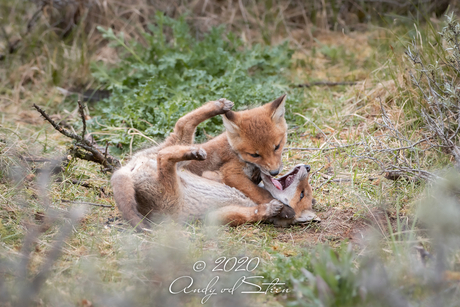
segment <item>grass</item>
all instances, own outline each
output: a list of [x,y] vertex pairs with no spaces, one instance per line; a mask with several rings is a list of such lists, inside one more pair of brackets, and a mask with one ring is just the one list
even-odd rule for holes
[[[317,203],[315,209],[322,220],[321,224],[283,229],[263,224],[228,227],[207,228],[200,224],[178,225],[173,222],[156,225],[150,234],[134,234],[119,218],[109,182],[110,174],[103,173],[98,165],[73,159],[60,175],[49,178],[34,171],[44,164],[28,162],[18,157],[53,157],[65,155],[69,141],[56,132],[31,109],[32,102],[41,105],[58,120],[64,120],[79,132],[79,121],[74,97],[64,97],[57,88],[96,88],[108,86],[111,81],[100,77],[100,71],[109,72],[114,80],[119,70],[130,77],[125,47],[112,47],[96,28],[113,26],[115,34],[125,33],[126,42],[135,42],[137,50],[149,49],[143,34],[148,20],[132,13],[125,16],[112,1],[102,15],[115,14],[118,18],[97,20],[90,16],[65,39],[46,25],[44,16],[23,39],[21,47],[0,63],[0,270],[10,294],[9,302],[20,302],[23,289],[32,289],[32,282],[46,263],[53,245],[71,219],[66,212],[82,201],[113,206],[109,208],[89,206],[62,245],[62,253],[53,265],[32,304],[50,306],[74,305],[89,306],[118,305],[199,306],[204,295],[171,295],[167,288],[176,277],[191,275],[202,288],[214,276],[211,271],[219,257],[247,257],[261,260],[254,272],[269,282],[278,277],[292,292],[255,295],[213,296],[208,303],[220,304],[277,306],[284,305],[325,306],[369,304],[380,295],[402,295],[429,306],[433,288],[421,281],[439,278],[444,271],[457,273],[459,260],[453,244],[454,255],[439,273],[429,263],[424,269],[421,260],[415,258],[412,246],[420,243],[433,255],[441,248],[432,242],[435,237],[428,230],[449,216],[429,221],[420,210],[420,200],[430,204],[425,183],[408,180],[391,181],[384,178],[381,169],[372,160],[363,158],[369,148],[360,145],[329,151],[288,149],[293,148],[316,148],[359,143],[378,144],[379,140],[397,148],[401,144],[393,138],[385,138],[388,131],[382,126],[380,101],[398,128],[414,142],[423,136],[423,128],[417,120],[416,104],[418,96],[404,73],[409,64],[403,53],[410,40],[422,38],[428,56],[435,59],[436,34],[443,25],[442,19],[414,26],[403,18],[383,27],[370,24],[362,31],[330,31],[317,27],[312,30],[289,19],[289,9],[275,4],[262,14],[256,6],[247,6],[246,17],[239,10],[234,21],[230,23],[230,6],[221,12],[226,25],[225,31],[239,34],[242,46],[236,51],[251,50],[259,42],[263,47],[276,46],[284,37],[293,51],[292,62],[273,67],[285,69],[282,76],[285,88],[294,96],[289,107],[289,141],[283,158],[286,170],[299,163],[309,163],[316,172],[312,179]],[[118,132],[98,104],[87,103],[90,117],[103,125],[93,125],[90,131],[106,139],[126,138],[123,150],[112,147],[111,152],[127,159],[131,134]],[[11,39],[25,31],[20,21],[32,16],[34,9],[8,1],[1,8],[7,18],[0,21]],[[44,225],[43,214],[60,216],[38,238],[31,251],[25,277],[21,273],[24,242],[33,224]],[[449,156],[440,150],[408,153],[411,160],[419,159],[420,168],[434,171],[450,165]],[[320,87],[290,89],[286,86],[317,81],[363,81],[354,86]],[[185,18],[200,39],[206,36],[201,19],[191,12]],[[242,273],[225,271],[220,276],[222,285],[233,285]],[[454,282],[444,284],[446,299],[459,292]],[[197,261],[206,261],[207,267],[201,273],[191,269]],[[151,8],[139,6],[142,17],[149,16]],[[385,161],[395,158],[383,152],[375,157]],[[137,136],[134,146],[145,146],[144,139]],[[376,284],[371,272],[380,277],[387,283]],[[89,187],[72,184],[72,180],[83,180]],[[397,268],[381,273],[383,264]],[[135,88],[138,82],[133,77],[127,87]],[[206,10],[210,24],[218,21]],[[441,187],[441,197],[453,187]],[[206,129],[219,129],[219,123],[214,123]],[[363,299],[363,286],[367,286],[367,296]],[[395,304],[382,300],[382,306]],[[389,292],[377,292],[382,286]]]

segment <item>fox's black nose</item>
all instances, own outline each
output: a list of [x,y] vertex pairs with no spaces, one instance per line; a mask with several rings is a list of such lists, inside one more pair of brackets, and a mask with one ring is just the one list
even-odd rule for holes
[[306,167],[307,172],[310,172],[311,168],[310,165],[304,165],[305,169]]
[[279,174],[279,170],[273,170],[269,172],[271,174],[269,175],[275,176]]

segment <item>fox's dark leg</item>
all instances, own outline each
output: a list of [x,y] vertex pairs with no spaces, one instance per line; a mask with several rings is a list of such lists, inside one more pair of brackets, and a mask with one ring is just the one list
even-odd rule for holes
[[180,118],[177,122],[175,126],[174,131],[165,141],[161,146],[162,148],[173,145],[189,145],[193,144],[195,131],[196,127],[202,122],[217,115],[226,113],[228,111],[233,107],[234,103],[224,98],[222,98],[216,101],[211,101],[207,103],[195,110],[191,112]]
[[262,221],[275,216],[279,214],[284,205],[276,199],[274,199],[267,204],[263,204],[252,207],[246,207],[235,205],[223,207],[216,210],[208,214],[208,221],[213,224],[221,224],[233,226],[237,226],[242,224],[247,223]]

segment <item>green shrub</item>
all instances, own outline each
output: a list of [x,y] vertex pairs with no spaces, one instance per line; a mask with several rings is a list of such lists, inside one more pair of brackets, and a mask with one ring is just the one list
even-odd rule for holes
[[[240,40],[231,32],[224,36],[222,27],[214,28],[200,40],[193,37],[191,30],[183,18],[176,20],[157,14],[156,25],[149,26],[150,33],[144,33],[148,46],[144,47],[135,42],[126,43],[122,32],[117,35],[110,29],[106,30],[99,28],[105,38],[111,40],[113,45],[121,47],[127,54],[117,67],[109,68],[102,66],[94,66],[94,77],[113,92],[112,96],[98,106],[101,116],[96,122],[118,127],[123,126],[136,128],[151,137],[162,138],[169,134],[176,121],[182,116],[210,100],[214,100],[224,97],[235,102],[235,111],[270,101],[289,91],[289,81],[283,72],[289,68],[293,52],[286,43],[273,47],[263,47],[259,45],[245,48]],[[222,129],[221,117],[216,117],[200,125],[197,136],[203,138],[203,129],[209,134],[214,135]],[[290,92],[288,104],[292,107],[299,106],[302,90],[297,89]],[[130,137],[125,134],[111,141],[129,144]]]

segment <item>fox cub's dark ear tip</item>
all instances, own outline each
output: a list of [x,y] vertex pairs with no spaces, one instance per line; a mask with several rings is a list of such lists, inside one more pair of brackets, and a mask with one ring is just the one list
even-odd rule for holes
[[287,94],[284,94],[282,95],[276,99],[274,100],[277,101],[282,102],[287,96]]
[[278,108],[281,104],[281,102],[282,104],[284,100],[285,101],[287,94],[283,94],[283,95],[274,100],[271,104],[274,109]]
[[284,103],[286,99],[287,94],[284,94],[267,105],[268,109],[271,113],[271,117],[274,121],[278,121],[282,118],[284,117],[285,107],[284,108]]

